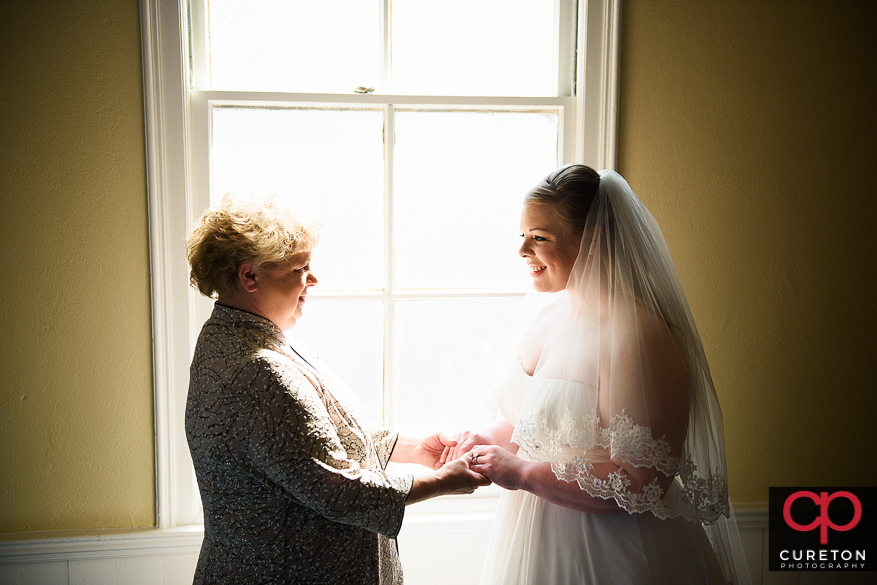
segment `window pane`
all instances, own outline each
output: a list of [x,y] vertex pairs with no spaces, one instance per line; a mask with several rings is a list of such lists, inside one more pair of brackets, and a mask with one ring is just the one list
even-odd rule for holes
[[437,430],[480,428],[486,419],[486,398],[497,357],[510,332],[510,327],[522,305],[523,299],[486,300],[406,301],[397,303],[396,327],[397,343],[397,376],[396,427],[421,433]]
[[402,289],[443,288],[528,288],[529,280],[525,265],[516,253],[521,243],[519,229],[521,205],[524,194],[558,165],[558,116],[556,112],[400,111],[396,113],[394,210],[396,233],[396,287]]
[[[303,355],[316,367],[341,380],[344,388],[349,388],[362,404],[367,418],[375,424],[382,424],[383,376],[383,303],[379,301],[330,301],[323,299],[308,300],[304,311],[304,315],[287,335],[291,344],[298,350],[303,347]],[[304,352],[311,348],[318,358],[313,361]]]
[[379,1],[345,0],[208,0],[211,89],[218,90],[284,91],[311,93],[352,93],[357,86],[377,87],[380,77],[380,5]]
[[554,14],[555,0],[444,0],[428,2],[424,0],[392,0],[392,63],[393,93],[440,95],[548,96],[557,95],[554,58]]
[[228,191],[280,192],[290,195],[303,203],[323,221],[321,240],[314,251],[312,267],[322,290],[359,289],[380,289],[383,285],[383,191],[383,111],[377,110],[232,107],[214,107],[212,145],[213,201]]

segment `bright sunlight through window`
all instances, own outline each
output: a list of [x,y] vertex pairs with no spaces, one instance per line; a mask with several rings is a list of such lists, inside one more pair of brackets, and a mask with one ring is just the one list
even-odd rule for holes
[[389,2],[354,0],[209,0],[206,7],[208,31],[202,61],[207,99],[211,202],[229,191],[275,192],[294,197],[323,221],[324,229],[311,266],[319,281],[305,315],[289,334],[294,343],[309,345],[356,393],[373,421],[413,431],[462,428],[481,424],[485,417],[483,405],[495,360],[529,282],[524,263],[517,255],[520,205],[525,191],[562,162],[564,108],[555,99],[570,82],[558,83],[571,70],[557,59],[560,24],[554,0],[393,0]]

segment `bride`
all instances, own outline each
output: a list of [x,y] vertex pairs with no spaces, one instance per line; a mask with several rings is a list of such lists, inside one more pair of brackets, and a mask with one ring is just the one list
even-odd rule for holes
[[516,355],[494,386],[492,402],[502,416],[498,423],[483,431],[458,433],[451,458],[469,452],[473,469],[503,488],[481,580],[481,584],[750,583],[750,579],[729,501],[721,414],[701,341],[660,228],[623,178],[613,171],[597,172],[583,165],[568,165],[550,174],[525,197],[521,222],[523,241],[519,253],[527,262],[537,294],[528,299],[531,315],[514,344]]

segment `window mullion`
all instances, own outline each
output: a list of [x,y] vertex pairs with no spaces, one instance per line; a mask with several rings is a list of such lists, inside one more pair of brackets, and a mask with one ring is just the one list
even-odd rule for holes
[[513,110],[541,108],[553,108],[566,105],[572,97],[559,97],[479,96],[404,95],[350,94],[325,94],[252,91],[211,90],[203,92],[212,103],[222,105],[246,103],[258,106],[291,105],[306,107],[334,106],[349,107],[380,107],[391,102],[397,106],[449,109],[461,108],[486,109],[499,108]]
[[444,299],[471,300],[482,300],[516,298],[524,298],[529,290],[477,290],[434,289],[436,290],[403,290],[392,293],[367,291],[363,292],[339,292],[333,291],[329,292],[315,291],[309,293],[315,300],[336,301],[342,302],[347,301],[378,301],[387,302],[391,300],[397,302],[402,301]]
[[388,426],[396,426],[395,415],[395,374],[396,370],[395,361],[396,352],[395,319],[396,309],[394,297],[395,289],[395,262],[394,203],[393,199],[394,181],[394,157],[395,135],[394,124],[395,108],[391,103],[385,107],[384,131],[384,170],[385,178],[384,225],[385,237],[384,286],[386,294],[384,305],[384,374],[383,397],[383,425]]
[[559,120],[558,129],[559,133],[558,138],[558,143],[559,165],[564,165],[578,162],[575,157],[576,155],[576,145],[577,131],[576,133],[577,107],[573,106],[558,109]]
[[555,0],[555,28],[554,33],[555,37],[554,50],[554,85],[558,96],[575,96],[576,56],[577,22],[577,0]]
[[210,72],[210,58],[209,53],[210,49],[208,28],[209,18],[209,9],[207,0],[190,0],[188,15],[191,39],[191,54],[190,58],[191,76],[191,85],[193,89],[210,89],[211,85]]
[[381,32],[381,49],[380,86],[377,93],[390,93],[392,86],[392,73],[391,68],[392,56],[391,13],[390,0],[381,0],[380,22]]

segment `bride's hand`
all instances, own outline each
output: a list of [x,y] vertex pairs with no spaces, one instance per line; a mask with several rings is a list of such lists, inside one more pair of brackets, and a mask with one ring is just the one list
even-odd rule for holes
[[481,433],[473,431],[462,431],[454,434],[450,437],[455,441],[455,445],[450,447],[446,454],[443,456],[442,463],[460,458],[467,453],[474,447],[478,445],[492,445],[494,441],[485,433]]
[[468,456],[471,470],[481,474],[494,483],[506,489],[513,490],[521,489],[522,485],[523,475],[528,464],[524,461],[500,447],[493,445],[481,445],[472,449]]

